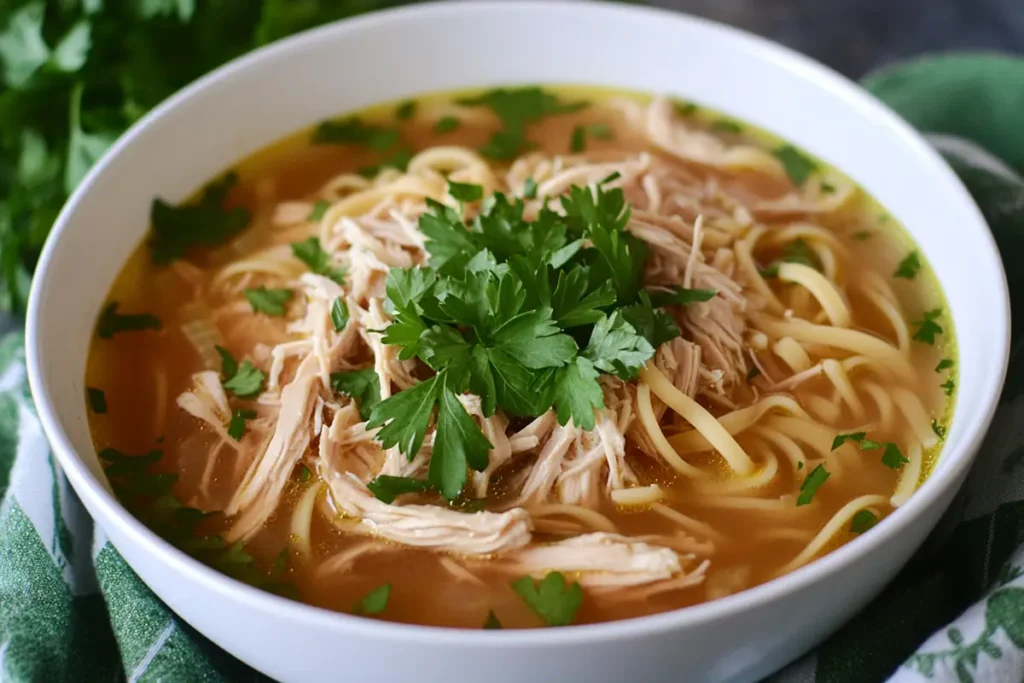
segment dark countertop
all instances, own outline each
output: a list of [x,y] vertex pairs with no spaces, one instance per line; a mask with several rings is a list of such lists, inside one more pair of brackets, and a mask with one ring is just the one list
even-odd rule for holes
[[852,78],[857,78],[879,66],[925,52],[959,49],[975,49],[1024,52],[1024,0],[652,0],[651,4],[684,11],[733,25],[757,33],[807,54]]

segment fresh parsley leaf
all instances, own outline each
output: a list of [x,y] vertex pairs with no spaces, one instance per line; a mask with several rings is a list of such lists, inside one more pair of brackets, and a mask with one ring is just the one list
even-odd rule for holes
[[909,463],[909,459],[905,457],[894,443],[886,442],[882,458],[882,463],[889,468],[897,470],[902,468],[904,464]]
[[592,291],[586,292],[590,286],[589,269],[578,266],[571,269],[564,269],[559,272],[557,284],[551,298],[554,316],[560,326],[565,329],[594,324],[606,316],[603,310],[615,304],[617,295],[611,282],[605,281]]
[[604,407],[603,393],[597,379],[599,374],[589,359],[578,356],[575,361],[558,370],[554,379],[554,399],[559,423],[565,426],[571,418],[577,427],[589,431],[593,429],[595,422],[594,411]]
[[233,410],[227,431],[228,435],[239,442],[245,433],[245,422],[249,419],[255,419],[257,415],[256,411],[245,409]]
[[941,308],[937,308],[924,312],[922,320],[915,322],[918,327],[913,336],[914,340],[929,344],[934,345],[935,341],[935,335],[944,333],[943,329],[936,321],[943,313]]
[[415,114],[418,104],[415,100],[407,100],[398,106],[395,111],[395,117],[400,120],[408,120]]
[[800,490],[800,494],[797,501],[797,506],[802,506],[810,504],[817,492],[830,476],[830,474],[823,464],[818,464],[816,468],[809,473],[801,485]]
[[367,487],[376,498],[384,503],[391,504],[399,495],[426,491],[432,487],[428,482],[407,477],[384,475],[379,475],[367,484]]
[[292,243],[291,248],[293,255],[307,265],[311,272],[330,278],[339,284],[344,284],[344,269],[331,265],[330,256],[323,250],[318,237],[311,237],[304,241]]
[[944,392],[947,397],[952,396],[955,390],[956,386],[954,379],[950,378],[940,386],[944,391]]
[[349,311],[346,303],[343,297],[337,297],[331,305],[330,314],[334,330],[339,333],[346,327],[349,321]]
[[947,431],[946,427],[941,424],[936,420],[932,419],[931,426],[933,431],[939,439],[944,439],[946,435]]
[[380,384],[378,376],[372,367],[365,369],[334,373],[330,375],[332,389],[358,401],[360,416],[364,421],[369,420],[373,409],[380,403]]
[[773,151],[774,156],[781,162],[787,175],[795,186],[800,187],[817,168],[817,164],[792,145],[786,144]]
[[190,249],[215,247],[223,244],[246,228],[251,218],[249,211],[241,207],[224,208],[231,188],[237,183],[237,175],[231,171],[221,179],[208,185],[197,202],[174,206],[155,198],[151,206],[150,219],[152,228],[148,243],[152,261],[157,264],[166,264],[184,256]]
[[499,630],[504,628],[493,610],[489,610],[487,617],[482,628],[489,630]]
[[570,143],[570,152],[575,153],[580,153],[586,150],[586,137],[587,133],[586,128],[582,125],[576,125],[572,131]]
[[480,200],[483,196],[483,186],[472,184],[455,182],[448,180],[448,192],[450,196],[460,202],[472,202]]
[[243,294],[249,302],[254,312],[262,312],[271,316],[285,316],[285,305],[292,297],[292,291],[288,289],[269,289],[262,286],[254,289],[244,289]]
[[443,388],[438,382],[438,374],[432,378],[416,384],[373,406],[370,417],[366,424],[367,429],[381,428],[377,435],[377,439],[385,449],[398,446],[399,450],[411,460],[418,452],[425,438],[426,432],[439,394]]
[[360,117],[350,117],[345,119],[323,122],[315,129],[312,141],[315,144],[358,144],[380,150],[386,148],[397,141],[396,133],[391,129],[365,123]]
[[686,306],[698,302],[704,302],[709,301],[717,295],[717,290],[711,289],[689,289],[682,287],[676,287],[668,290],[655,290],[650,292],[652,302],[654,306],[661,307],[671,305],[677,305]]
[[863,442],[866,436],[866,432],[854,432],[856,433],[837,434],[832,443],[831,450],[835,450],[848,441]]
[[[81,103],[84,87],[77,84],[71,93],[68,156],[65,166],[64,183],[66,192],[71,194],[91,168],[115,142],[117,136],[105,131],[88,133],[83,130],[81,122]],[[88,40],[88,32],[85,39]]]
[[473,107],[482,106],[491,109],[503,124],[503,129],[493,134],[490,140],[481,150],[485,156],[495,159],[510,159],[534,146],[526,139],[525,132],[526,125],[551,115],[575,112],[587,106],[587,102],[566,103],[560,102],[557,96],[538,87],[532,86],[512,89],[500,88],[486,92],[478,96],[459,100],[459,105]]
[[104,392],[97,388],[91,387],[87,387],[87,398],[90,408],[95,415],[107,414],[108,408]]
[[943,358],[938,363],[935,368],[935,372],[938,373],[953,367],[954,363],[953,359],[947,358]]
[[26,85],[37,71],[49,61],[51,52],[43,36],[43,28],[46,5],[42,0],[38,0],[26,4],[17,11],[9,14],[11,7],[6,8],[5,16],[9,16],[7,26],[0,35],[0,62],[3,66],[3,79],[10,88],[19,89]]
[[323,200],[317,200],[314,204],[313,208],[307,219],[309,222],[317,222],[321,220],[331,205],[330,202]]
[[531,177],[524,182],[523,197],[526,199],[532,199],[536,198],[538,186],[536,181]]
[[117,333],[148,330],[160,331],[162,327],[161,321],[155,316],[148,314],[119,314],[118,309],[120,305],[118,302],[111,302],[104,309],[97,323],[97,334],[102,339],[110,339]]
[[447,500],[454,500],[460,495],[467,479],[467,466],[481,472],[487,467],[489,452],[493,447],[459,401],[455,393],[446,385],[439,390],[438,402],[437,429],[428,472],[428,480]]
[[695,103],[684,101],[675,102],[675,110],[677,114],[682,117],[691,117],[699,111],[699,107]]
[[851,526],[851,532],[857,534],[864,533],[874,526],[878,521],[878,517],[872,512],[866,509],[862,509],[856,513],[852,519]]
[[739,134],[743,132],[743,127],[738,123],[729,119],[722,118],[714,121],[711,125],[711,129],[716,132],[732,134]]
[[654,354],[654,348],[625,320],[620,312],[616,311],[609,317],[601,318],[594,327],[588,344],[581,355],[592,363],[595,368],[609,374],[614,374],[625,380],[633,379],[643,366]]
[[577,350],[576,344],[571,337],[561,332],[559,327],[551,317],[552,312],[550,308],[543,308],[520,314],[511,319],[496,330],[493,336],[495,346],[499,348],[526,367],[535,370],[553,367],[560,367],[571,361]]
[[921,268],[921,263],[918,251],[912,251],[900,262],[893,276],[897,278],[901,278],[911,280],[915,278]]
[[865,439],[860,440],[860,450],[876,450],[881,448],[884,446],[881,443],[871,440],[865,438]]
[[391,584],[385,584],[373,590],[353,606],[353,613],[357,614],[372,615],[382,613],[386,608],[391,591]]
[[673,318],[659,308],[654,307],[647,293],[641,293],[639,303],[620,309],[625,319],[656,349],[662,344],[680,336],[680,331]]
[[306,482],[312,477],[312,473],[309,467],[304,463],[300,463],[297,472],[298,472],[297,477],[300,482]]
[[448,115],[438,119],[434,126],[434,133],[439,135],[448,133],[458,129],[461,125],[461,120],[457,117]]
[[249,361],[245,360],[239,365],[228,350],[219,346],[215,346],[222,359],[222,371],[223,385],[226,390],[230,391],[240,398],[249,398],[261,392],[264,374]]
[[804,461],[800,460],[802,461],[798,461],[796,470],[802,470],[804,466]]
[[583,590],[577,582],[567,584],[564,576],[559,572],[549,572],[538,585],[531,577],[525,576],[513,582],[511,586],[527,605],[550,626],[566,626],[571,624],[583,598]]
[[238,371],[238,366],[237,362],[229,351],[225,348],[219,345],[214,347],[222,359],[222,365],[221,374],[223,379],[228,379],[234,376]]

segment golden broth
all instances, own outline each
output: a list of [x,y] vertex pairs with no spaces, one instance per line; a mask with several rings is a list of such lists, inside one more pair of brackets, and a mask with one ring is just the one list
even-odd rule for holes
[[[272,225],[273,208],[282,201],[311,200],[330,178],[381,161],[382,154],[354,145],[312,145],[306,130],[249,158],[236,167],[240,183],[231,191],[229,204],[247,207],[253,215],[251,227],[224,247],[188,253],[188,262],[198,267],[154,267],[144,244],[133,253],[109,294],[123,312],[151,312],[162,321],[162,329],[93,340],[85,383],[105,392],[108,412],[90,417],[96,448],[114,447],[125,453],[143,453],[158,447],[165,455],[155,469],[179,475],[173,492],[182,502],[220,510],[226,505],[244,468],[227,447],[207,474],[217,435],[175,404],[175,397],[190,388],[192,374],[208,368],[180,328],[194,312],[187,308],[200,290],[227,348],[237,359],[252,355],[256,342],[272,345],[289,339],[285,319],[253,314],[237,293],[209,286],[221,267],[272,245],[293,242],[314,234],[308,227],[279,228]],[[778,475],[752,491],[728,491],[732,475],[719,456],[707,452],[684,456],[692,464],[717,474],[710,482],[689,480],[632,449],[629,458],[642,484],[657,483],[669,493],[662,503],[713,529],[715,540],[706,577],[702,584],[641,599],[625,599],[615,592],[587,593],[574,623],[593,623],[667,611],[719,597],[769,580],[798,555],[825,524],[850,500],[868,494],[892,495],[901,473],[881,463],[881,450],[859,450],[851,447],[809,505],[798,507],[793,501],[809,468],[793,468],[777,450]],[[509,577],[482,560],[460,560],[449,555],[346,534],[322,514],[313,514],[311,558],[292,552],[285,578],[296,586],[303,602],[345,611],[381,583],[393,587],[387,608],[378,618],[412,623],[477,628],[492,609],[505,627],[535,627],[542,623],[509,586]],[[925,311],[945,306],[927,264],[913,280],[891,277],[913,243],[871,199],[860,194],[839,212],[814,218],[850,253],[849,281],[874,272],[892,286],[909,325]],[[565,99],[590,98],[596,104],[579,112],[550,116],[529,125],[529,137],[545,155],[565,154],[576,126],[609,125],[612,139],[589,138],[586,153],[647,151],[665,157],[603,102],[612,95],[646,103],[644,96],[561,87],[556,92]],[[483,109],[468,110],[452,105],[451,94],[420,99],[417,112],[407,121],[394,121],[392,104],[362,113],[364,121],[396,125],[415,151],[440,144],[480,148],[500,124]],[[936,345],[911,342],[910,361],[916,371],[911,388],[940,429],[948,417],[947,399],[939,385],[947,375],[934,370],[941,357],[955,357],[951,325],[948,319]],[[291,511],[308,484],[293,478],[283,504],[246,548],[266,570],[288,545]],[[819,376],[797,385],[790,393],[813,416],[823,402],[835,406],[834,434],[879,417],[869,394],[860,391],[867,415],[858,421],[843,401],[834,401],[833,384]],[[679,524],[649,507],[622,509],[605,500],[600,509],[626,537],[678,532]],[[892,323],[856,289],[845,287],[854,327],[895,343]],[[687,120],[731,140],[747,139],[771,147],[774,139],[745,125],[737,134],[716,115],[702,110],[689,113]],[[773,179],[741,172],[730,177],[754,196],[771,197],[782,189]],[[739,443],[761,467],[770,448],[764,436],[749,430],[736,436]],[[767,375],[781,379],[793,373],[769,349],[757,353]],[[876,442],[899,441],[907,431],[897,416],[890,427],[871,430],[870,438]],[[439,135],[432,128],[447,113],[461,117],[460,128]],[[801,295],[776,280],[770,285],[790,303],[808,305]],[[848,522],[828,541],[826,551],[853,538]],[[782,246],[757,249],[758,260],[765,264],[783,252]],[[207,531],[223,531],[230,521],[217,516],[204,523]],[[925,452],[920,479],[927,477],[938,451]],[[690,165],[687,170],[702,177],[726,177],[717,171]],[[662,423],[669,438],[681,429],[669,415]],[[720,405],[701,401],[716,416],[730,411]],[[764,394],[767,380],[750,377],[751,386]],[[805,458],[825,456],[808,445],[802,445]],[[889,503],[872,508],[881,515],[890,511]],[[204,476],[210,476],[208,493],[201,491]],[[871,374],[857,375],[858,388]]]

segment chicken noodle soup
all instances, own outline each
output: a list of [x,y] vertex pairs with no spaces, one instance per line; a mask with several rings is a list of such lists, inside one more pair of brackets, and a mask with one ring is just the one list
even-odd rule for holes
[[154,200],[150,236],[128,260],[98,321],[85,382],[95,442],[118,496],[151,528],[195,557],[243,581],[320,606],[396,621],[470,628],[515,628],[600,622],[666,611],[728,595],[798,568],[864,532],[907,499],[928,474],[942,444],[957,377],[952,325],[928,264],[894,222],[847,178],[786,143],[698,107],[661,97],[578,89],[516,88],[418,99],[323,123],[249,158],[181,206]]

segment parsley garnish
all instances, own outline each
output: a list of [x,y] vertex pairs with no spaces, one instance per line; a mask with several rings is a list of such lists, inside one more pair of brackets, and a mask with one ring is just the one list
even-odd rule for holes
[[678,305],[685,306],[693,303],[709,301],[717,295],[717,290],[711,289],[689,289],[681,287],[676,287],[669,290],[657,290],[651,292],[651,298],[653,305],[658,306]]
[[475,184],[460,183],[449,180],[448,187],[448,192],[451,197],[460,202],[467,203],[480,200],[483,196],[483,187]]
[[941,308],[937,308],[924,312],[922,320],[913,323],[919,327],[913,335],[914,340],[933,345],[935,342],[935,335],[943,333],[943,329],[935,320],[941,316],[943,312]]
[[675,103],[675,110],[678,115],[684,117],[691,117],[699,111],[699,106],[691,102],[681,101]]
[[774,156],[779,159],[792,183],[797,187],[802,186],[807,179],[817,168],[817,164],[792,145],[786,144],[773,151]]
[[739,134],[743,132],[742,126],[736,122],[729,119],[722,118],[714,121],[711,125],[711,129],[717,132],[732,134]]
[[427,491],[432,487],[428,482],[407,477],[384,475],[380,475],[368,483],[367,487],[378,500],[388,504],[392,503],[399,495]]
[[346,395],[353,399],[358,401],[360,415],[364,421],[369,419],[372,410],[380,401],[380,388],[379,379],[372,367],[360,370],[355,370],[344,372],[332,373],[330,377],[333,390]]
[[953,379],[950,378],[940,386],[944,391],[944,392],[947,397],[952,396],[955,390],[956,385]]
[[878,520],[877,516],[869,510],[863,508],[853,516],[851,524],[851,533],[860,534],[865,532],[874,526]]
[[224,205],[231,189],[237,182],[237,175],[232,171],[221,179],[206,186],[198,202],[174,206],[159,199],[154,200],[151,207],[150,219],[152,228],[148,242],[152,261],[157,264],[166,264],[184,256],[189,249],[214,247],[223,244],[247,227],[251,217],[249,211],[241,207],[225,209]]
[[250,398],[260,393],[264,379],[264,374],[249,361],[245,360],[239,365],[227,349],[217,345],[216,349],[222,358],[222,371],[223,385],[226,390],[230,391],[240,398]]
[[368,166],[358,169],[358,174],[366,178],[372,178],[377,175],[385,168],[393,168],[404,171],[413,155],[412,151],[405,147],[401,147],[386,157],[378,164]]
[[489,630],[499,630],[504,628],[493,610],[489,610],[487,617],[482,628]]
[[836,187],[830,183],[822,181],[819,186],[820,191],[824,194],[834,194],[836,191]]
[[897,470],[902,468],[904,464],[909,463],[909,459],[905,457],[897,446],[890,442],[885,444],[885,448],[882,457],[882,463],[889,468]]
[[283,316],[285,312],[285,304],[292,298],[292,291],[288,289],[269,289],[263,286],[253,289],[244,289],[243,294],[249,302],[254,312],[262,312],[271,316]]
[[313,208],[307,219],[309,221],[313,222],[320,221],[331,206],[330,202],[323,200],[317,200],[314,204]]
[[882,448],[883,444],[872,440],[866,439],[860,440],[860,450],[876,450]]
[[599,140],[608,140],[613,139],[614,135],[612,128],[608,124],[602,123],[598,123],[587,126],[586,130],[589,137]]
[[245,422],[249,419],[255,419],[257,415],[256,411],[245,409],[233,410],[227,431],[228,435],[239,442],[245,433]]
[[515,581],[511,585],[527,605],[550,626],[565,626],[571,624],[583,598],[582,588],[576,582],[566,585],[565,577],[559,572],[549,572],[538,585],[531,577],[525,576]]
[[917,251],[913,251],[906,256],[899,264],[893,276],[897,278],[901,278],[911,280],[915,278],[921,268],[921,264],[919,255]]
[[[785,246],[781,255],[778,261],[785,262],[802,264],[820,271],[822,267],[817,256],[803,239],[797,239]],[[778,276],[779,264],[774,263],[769,266],[759,270],[759,274],[765,278],[773,278]]]
[[313,273],[327,277],[340,284],[344,284],[344,269],[331,265],[329,255],[323,249],[317,237],[311,237],[304,241],[292,243],[291,248],[294,256],[305,263]]
[[943,358],[938,363],[935,368],[935,372],[938,373],[950,368],[954,366],[954,361],[949,358]]
[[538,186],[535,180],[531,177],[526,179],[524,183],[523,196],[526,199],[533,199],[536,197]]
[[317,144],[360,144],[378,150],[386,149],[397,141],[396,131],[392,129],[366,124],[358,117],[351,117],[346,119],[334,121],[324,121],[315,129],[312,143]]
[[338,297],[332,304],[330,314],[333,326],[336,332],[342,331],[347,325],[349,321],[349,311],[347,305],[342,297]]
[[858,241],[862,241],[866,240],[870,238],[872,233],[869,231],[863,230],[857,232],[852,235],[852,239]]
[[395,117],[400,120],[408,120],[415,114],[418,104],[415,100],[407,100],[398,106],[395,111]]
[[159,331],[162,327],[161,321],[155,316],[148,314],[118,314],[119,302],[111,302],[104,309],[97,323],[97,334],[102,339],[109,339],[118,333],[135,331],[152,330]]
[[505,160],[513,158],[522,152],[536,146],[525,138],[525,125],[551,115],[575,112],[589,105],[585,102],[563,103],[555,95],[537,87],[528,87],[507,89],[503,88],[492,90],[476,97],[462,99],[457,102],[463,106],[484,106],[490,108],[503,124],[503,129],[493,134],[490,140],[481,150],[484,155],[492,159]]
[[87,398],[90,408],[94,414],[106,414],[108,409],[104,392],[97,388],[87,387]]
[[834,439],[832,445],[831,450],[835,450],[848,441],[861,442],[866,438],[866,432],[855,432],[857,433],[838,434]]
[[434,132],[439,135],[453,131],[460,127],[462,121],[457,117],[448,115],[441,118],[434,124]]
[[800,494],[797,501],[797,506],[803,506],[811,503],[815,495],[820,488],[830,476],[823,464],[819,464],[804,480],[800,488]]
[[931,426],[933,431],[939,439],[944,439],[946,435],[947,431],[946,427],[941,424],[936,420],[932,419]]
[[805,464],[804,461],[798,461],[796,470],[802,470]]
[[573,153],[580,153],[584,151],[586,147],[586,129],[581,125],[576,125],[572,132],[570,143],[570,151]]
[[297,477],[300,482],[306,482],[312,477],[312,473],[309,467],[304,463],[300,463]]
[[391,584],[384,584],[369,593],[353,606],[352,612],[356,614],[372,615],[382,613],[386,608],[391,590]]

